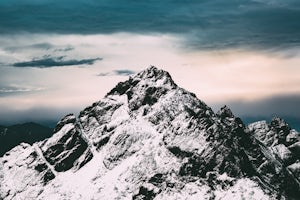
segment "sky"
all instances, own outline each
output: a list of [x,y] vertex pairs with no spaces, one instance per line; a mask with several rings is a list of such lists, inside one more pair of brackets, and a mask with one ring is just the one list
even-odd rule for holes
[[0,0],[0,124],[10,124],[33,121],[45,124],[55,122],[68,113],[77,113],[94,102],[99,100],[119,82],[151,65],[168,71],[178,85],[194,93],[215,110],[225,104],[229,106],[237,116],[242,117],[246,122],[256,119],[270,119],[274,116],[284,117],[295,127],[300,128],[300,3],[296,0],[151,0],[144,1],[136,0]]

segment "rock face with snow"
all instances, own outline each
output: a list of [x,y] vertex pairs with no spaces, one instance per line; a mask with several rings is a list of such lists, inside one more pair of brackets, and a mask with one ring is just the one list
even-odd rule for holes
[[248,127],[253,133],[256,138],[264,144],[276,159],[278,161],[282,164],[282,166],[286,168],[295,178],[299,183],[300,177],[300,134],[295,130],[290,128],[288,124],[282,119],[275,117],[269,124],[265,121],[261,121],[250,124]]
[[76,121],[76,117],[73,115],[68,115],[59,122],[54,131],[55,131],[56,137],[52,137],[46,140],[39,145],[39,147],[42,151],[43,156],[44,156],[46,161],[54,167],[55,171],[60,172],[66,171],[72,168],[74,169],[78,169],[80,168],[93,157],[91,150],[88,145],[88,141],[86,141],[82,134],[80,125]]
[[275,131],[270,134],[273,138],[265,136],[274,127],[262,122],[246,127],[241,120],[233,115],[229,108],[225,106],[216,113],[193,94],[177,86],[168,73],[154,67],[150,67],[116,86],[100,101],[83,110],[78,117],[69,114],[59,122],[52,137],[44,141],[32,145],[22,144],[8,152],[0,159],[0,198],[8,199],[178,199],[296,199],[300,195],[298,159],[299,146],[297,142],[298,134],[280,124],[274,123]]

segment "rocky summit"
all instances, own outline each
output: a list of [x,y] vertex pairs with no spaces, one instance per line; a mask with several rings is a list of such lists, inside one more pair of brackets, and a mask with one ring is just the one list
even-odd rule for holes
[[169,73],[152,66],[120,83],[101,100],[86,108],[77,116],[70,114],[66,116],[57,124],[52,137],[32,145],[23,143],[15,147],[0,158],[0,199],[102,199],[143,199],[147,200],[178,199],[300,199],[300,144],[299,133],[291,129],[281,118],[274,118],[270,124],[264,121],[254,123],[247,126],[225,106],[216,113],[195,95],[176,85]]

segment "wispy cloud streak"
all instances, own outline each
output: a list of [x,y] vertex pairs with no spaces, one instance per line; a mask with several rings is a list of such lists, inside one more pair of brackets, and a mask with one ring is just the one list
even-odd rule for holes
[[97,76],[128,76],[136,73],[135,71],[127,69],[123,69],[119,70],[114,70],[110,72],[105,72],[97,74]]
[[92,65],[97,61],[102,60],[102,58],[97,58],[85,59],[77,60],[73,59],[69,60],[63,60],[63,57],[59,57],[57,58],[50,58],[34,59],[30,61],[20,62],[13,63],[13,65],[11,66],[18,67],[32,67],[43,68],[60,67],[67,66],[86,65]]
[[45,90],[46,89],[41,87],[37,87],[27,86],[29,87],[23,86],[4,86],[0,87],[0,97],[3,97],[13,95],[17,95],[21,94],[28,93],[36,92]]

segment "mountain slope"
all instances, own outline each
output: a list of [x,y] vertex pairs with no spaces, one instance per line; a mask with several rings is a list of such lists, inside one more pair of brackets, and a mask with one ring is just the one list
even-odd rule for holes
[[40,199],[231,199],[296,199],[299,195],[299,180],[293,171],[286,167],[281,160],[277,158],[267,145],[257,139],[253,130],[246,127],[240,119],[234,116],[226,106],[216,113],[193,94],[177,86],[168,73],[152,66],[125,81],[119,84],[108,93],[105,98],[84,109],[78,116],[68,115],[59,122],[52,137],[34,145],[22,144],[12,150],[0,159],[0,196],[5,199],[30,197]]
[[0,126],[0,158],[6,152],[17,145],[18,145],[22,142],[26,142],[27,143],[32,144],[35,142],[43,140],[51,136],[53,131],[52,130],[52,129],[45,126],[31,122],[29,123],[20,124],[8,126]]
[[300,181],[300,160],[299,162],[300,154],[300,134],[295,130],[290,128],[288,124],[282,119],[276,117],[272,119],[271,123],[267,123],[266,121],[261,121],[253,123],[248,125],[249,129],[253,132],[255,137],[259,140],[266,146],[276,159],[280,161],[284,167],[285,167]]

